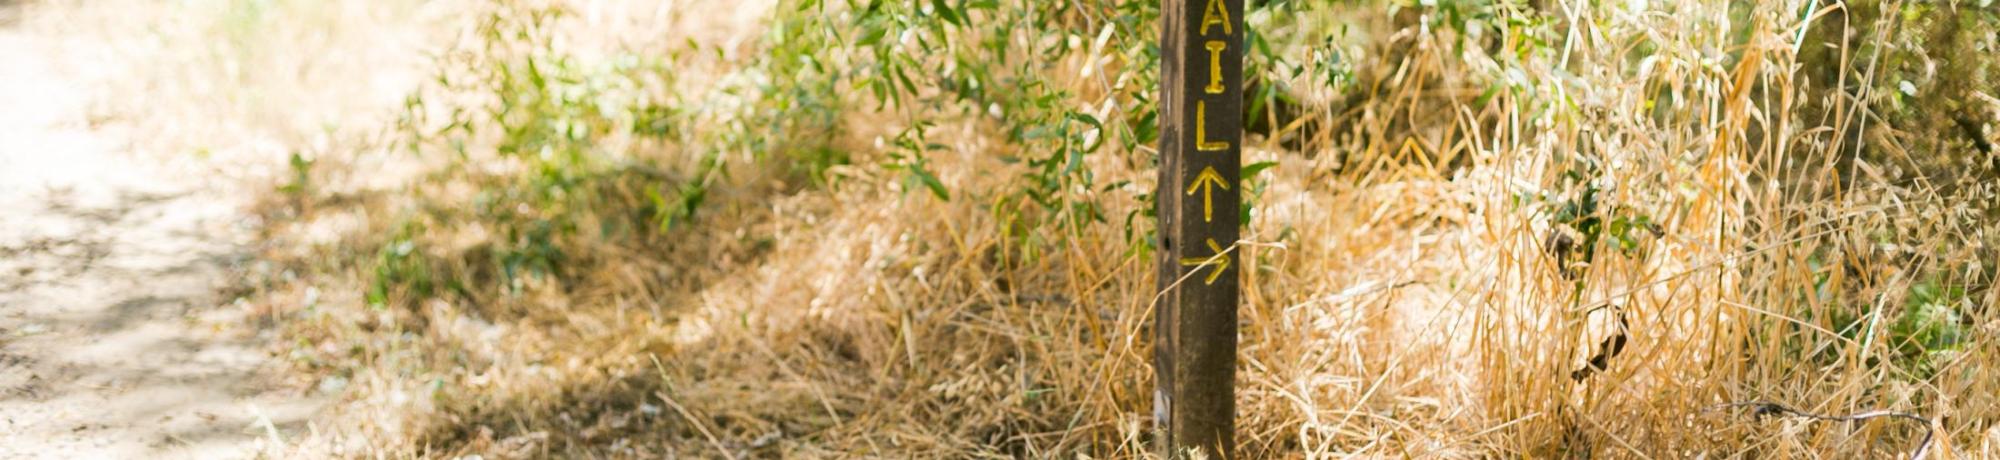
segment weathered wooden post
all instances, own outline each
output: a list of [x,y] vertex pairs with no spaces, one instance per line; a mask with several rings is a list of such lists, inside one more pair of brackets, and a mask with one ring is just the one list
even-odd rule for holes
[[1243,57],[1244,35],[1243,0],[1162,0],[1161,83],[1161,146],[1156,200],[1159,232],[1157,270],[1161,295],[1155,325],[1157,382],[1155,408],[1159,446],[1171,458],[1182,458],[1197,448],[1212,458],[1234,458],[1234,380],[1236,360],[1240,263],[1232,249],[1239,236]]

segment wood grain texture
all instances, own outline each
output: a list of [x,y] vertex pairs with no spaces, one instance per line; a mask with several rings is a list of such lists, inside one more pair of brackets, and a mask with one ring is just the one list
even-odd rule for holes
[[1182,458],[1194,447],[1206,452],[1209,458],[1233,458],[1234,382],[1236,360],[1240,263],[1236,263],[1234,247],[1241,225],[1240,189],[1244,26],[1242,0],[1163,0],[1161,51],[1161,141],[1157,197],[1158,231],[1157,271],[1161,295],[1155,323],[1156,417],[1158,444],[1168,458]]

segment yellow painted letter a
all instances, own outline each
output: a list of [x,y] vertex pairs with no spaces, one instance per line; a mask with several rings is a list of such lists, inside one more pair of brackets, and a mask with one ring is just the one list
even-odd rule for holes
[[1216,24],[1221,24],[1225,34],[1232,34],[1233,32],[1231,23],[1227,9],[1222,0],[1208,0],[1207,4],[1204,8],[1202,23],[1200,33],[1204,36],[1208,35],[1210,26]]

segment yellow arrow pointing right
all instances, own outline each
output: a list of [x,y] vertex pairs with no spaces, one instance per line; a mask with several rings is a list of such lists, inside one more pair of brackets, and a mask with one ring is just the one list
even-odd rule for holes
[[1231,261],[1229,254],[1224,254],[1222,247],[1212,238],[1206,240],[1207,245],[1217,254],[1209,257],[1181,258],[1179,261],[1182,266],[1193,266],[1197,267],[1214,265],[1213,271],[1204,279],[1204,284],[1211,285],[1217,281],[1223,272],[1229,268]]

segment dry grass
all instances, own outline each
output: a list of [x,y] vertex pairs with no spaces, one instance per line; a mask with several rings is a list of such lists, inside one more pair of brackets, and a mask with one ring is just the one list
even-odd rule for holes
[[[1797,39],[1809,0],[1752,5],[1541,2],[1560,42],[1517,56],[1516,34],[1469,38],[1430,28],[1418,9],[1330,8],[1302,25],[1354,24],[1355,86],[1341,90],[1293,81],[1307,117],[1289,144],[1273,140],[1246,152],[1246,161],[1276,161],[1238,251],[1245,263],[1238,429],[1246,457],[1894,457],[1911,454],[1927,428],[1938,430],[1929,458],[2000,458],[2000,355],[1996,357],[1994,175],[1922,169],[1912,157],[1963,153],[1894,151],[1872,94],[1802,77]],[[253,275],[253,303],[286,339],[275,349],[348,402],[300,452],[342,456],[495,457],[1142,457],[1150,435],[1152,270],[1117,225],[1094,225],[1043,253],[1023,254],[992,206],[1018,166],[998,162],[999,128],[963,117],[938,119],[932,137],[949,145],[931,160],[954,200],[904,192],[894,174],[869,166],[896,117],[856,110],[840,140],[859,165],[834,168],[837,186],[803,187],[777,168],[751,168],[720,181],[703,215],[682,229],[627,238],[565,237],[566,274],[509,285],[482,261],[500,229],[460,225],[479,190],[500,186],[508,161],[475,156],[475,172],[390,155],[378,130],[419,77],[364,78],[377,72],[423,76],[417,56],[464,40],[469,21],[437,3],[271,2],[268,19],[229,23],[242,1],[131,6],[161,15],[114,15],[82,6],[46,6],[52,24],[81,25],[162,62],[111,81],[108,115],[157,133],[162,151],[244,150],[265,159],[302,151],[322,159],[310,197],[276,196],[266,210],[270,269]],[[720,108],[733,96],[716,94],[754,57],[767,5],[552,0],[580,11],[551,32],[582,59],[669,52],[688,39],[717,51],[677,55],[675,82],[633,97],[690,97]],[[437,279],[462,282],[461,293],[371,307],[365,299],[373,250],[411,240]],[[1964,336],[1950,352],[1907,358],[1891,330],[1921,286],[1963,288],[1946,302]],[[1601,246],[1587,265],[1561,242],[1582,237],[1555,217],[1593,188],[1604,216],[1647,217],[1627,251]],[[1733,412],[1716,404],[1767,399],[1819,414],[1904,411],[1931,424],[1879,419],[1853,424]],[[1125,198],[1151,189],[1144,150],[1092,157],[1090,167]],[[630,181],[606,184],[591,223],[611,222],[647,200]],[[629,141],[620,155],[676,165],[695,161],[681,146]],[[1099,106],[1098,80],[1071,80],[1077,105]],[[1876,78],[1869,56],[1848,55],[1846,76]],[[254,180],[288,181],[281,162],[265,160]],[[1120,217],[1144,205],[1121,197],[1105,214]],[[1054,64],[1051,74],[1076,75],[1085,62]],[[705,14],[727,9],[735,20],[710,22]],[[198,37],[235,37],[202,48]]]

